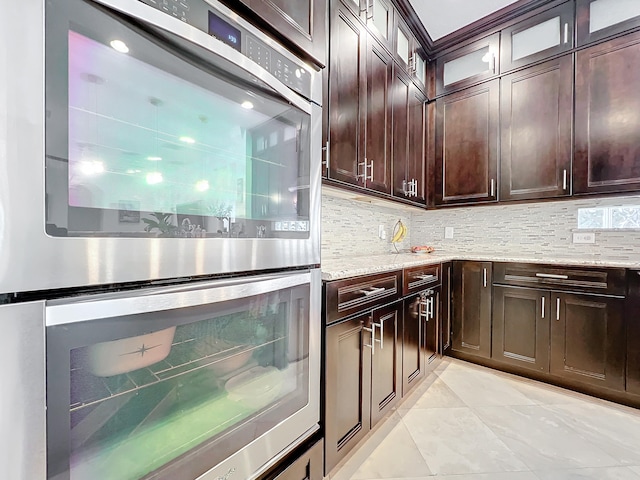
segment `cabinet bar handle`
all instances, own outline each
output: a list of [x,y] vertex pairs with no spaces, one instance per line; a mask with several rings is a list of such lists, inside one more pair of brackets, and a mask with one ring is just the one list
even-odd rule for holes
[[564,44],[568,43],[569,31],[569,24],[567,23],[565,23],[564,28]]
[[373,341],[378,341],[380,344],[380,349],[383,350],[384,346],[383,342],[384,332],[384,321],[382,321],[378,324],[372,324],[374,325],[379,329],[380,333],[380,338],[379,340],[375,340]]
[[487,285],[487,269],[485,268],[483,268],[483,285],[486,289]]
[[563,169],[563,190],[567,190],[568,180],[567,174],[567,170],[565,169]]
[[539,278],[559,279],[564,280],[570,278],[566,275],[552,274],[540,273],[536,273],[535,276]]
[[[358,165],[358,172],[356,178],[363,178],[366,184],[366,178],[367,160],[365,156],[365,161],[363,162],[359,162]],[[362,166],[364,167],[364,173],[362,174],[359,173],[359,169],[361,165]]]
[[417,197],[418,195],[418,180],[416,179],[414,179],[414,196]]
[[404,180],[402,182],[402,191],[404,195],[408,195],[410,193],[407,190],[407,182],[408,181]]
[[492,197],[494,196],[495,188],[495,183],[494,179],[491,179],[490,184],[490,196]]
[[[372,183],[374,180],[374,164],[373,159],[370,163],[369,167],[371,172],[369,179]],[[365,175],[366,173],[366,165],[365,167]],[[366,177],[365,178],[366,180]]]
[[372,355],[375,355],[375,341],[376,343],[375,334],[375,330],[376,324],[372,322],[371,327],[372,328],[363,327],[363,331],[364,330],[371,333],[371,344],[364,344],[364,346],[371,348],[372,352]]
[[384,287],[370,287],[369,290],[361,290],[358,292],[364,294],[364,296],[368,296],[380,293],[385,291],[387,289]]
[[[366,0],[367,2],[367,19],[373,19],[374,15],[375,15],[374,10],[374,6],[373,2],[370,2],[370,0]],[[369,13],[369,10],[371,10],[371,13]]]
[[541,318],[544,319],[545,317],[545,298],[546,297],[542,296],[542,305],[541,307],[542,311]]
[[560,307],[561,301],[559,297],[558,297],[556,301],[556,321],[559,321],[560,319]]
[[323,149],[326,153],[325,154],[325,161],[321,163],[325,164],[328,171],[329,168],[330,154],[329,144],[329,141],[327,140]]
[[434,302],[435,300],[433,296],[429,299],[430,305],[430,318],[432,319],[436,318],[434,316]]

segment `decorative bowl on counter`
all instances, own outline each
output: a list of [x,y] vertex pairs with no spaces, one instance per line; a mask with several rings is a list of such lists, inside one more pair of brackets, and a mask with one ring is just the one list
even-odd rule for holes
[[431,246],[412,246],[411,248],[411,252],[414,253],[422,254],[431,253],[436,250],[435,249],[435,248]]
[[94,376],[105,377],[126,373],[152,365],[163,360],[169,355],[176,330],[176,326],[147,334],[113,341],[103,342],[92,345],[87,348],[88,369]]

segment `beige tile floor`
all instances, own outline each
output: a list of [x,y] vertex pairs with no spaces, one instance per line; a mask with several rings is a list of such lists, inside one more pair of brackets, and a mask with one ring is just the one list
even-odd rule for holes
[[451,480],[640,480],[640,411],[559,388],[453,359],[445,358],[421,385],[377,428],[368,437],[330,476],[331,480],[422,480],[434,478]]

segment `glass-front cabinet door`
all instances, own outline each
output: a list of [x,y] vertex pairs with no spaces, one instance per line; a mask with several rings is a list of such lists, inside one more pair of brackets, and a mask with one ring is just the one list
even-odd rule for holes
[[367,25],[372,34],[384,45],[391,50],[393,43],[394,8],[390,0],[364,0],[367,4],[366,14],[367,16]]
[[[125,480],[152,479],[191,480],[217,466],[288,419],[297,416],[311,402],[310,385],[316,382],[316,364],[310,363],[310,342],[317,341],[310,325],[320,320],[310,313],[310,284],[292,275],[252,285],[235,281],[225,288],[190,287],[181,292],[153,293],[139,291],[129,297],[104,296],[94,301],[84,299],[84,304],[59,302],[47,307],[47,348],[48,478],[59,480]],[[239,479],[250,477],[236,464]],[[259,457],[265,453],[245,451],[244,455]],[[285,282],[271,289],[270,283]],[[292,432],[301,427],[289,425]],[[298,437],[293,432],[290,443]]]
[[[165,31],[154,32],[155,36],[88,1],[69,0],[48,9],[46,47],[46,199],[46,232],[54,237],[72,237],[305,238],[309,237],[310,115],[279,95],[262,81],[203,48],[199,48]],[[218,25],[221,20],[209,11],[209,24]],[[227,41],[232,47],[239,48],[240,37]]]
[[640,3],[636,0],[577,0],[577,45],[581,46],[592,42],[601,40],[608,37],[640,26]]
[[574,34],[574,9],[571,1],[535,16],[525,21],[503,30],[501,36],[501,56],[500,69],[502,73],[513,69],[572,49]]

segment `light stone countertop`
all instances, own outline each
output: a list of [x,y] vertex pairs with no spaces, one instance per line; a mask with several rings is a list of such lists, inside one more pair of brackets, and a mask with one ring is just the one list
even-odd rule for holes
[[456,260],[469,260],[499,262],[533,263],[570,266],[597,267],[611,267],[640,269],[640,254],[635,260],[606,258],[599,255],[589,255],[558,257],[551,258],[545,255],[507,253],[503,252],[489,253],[485,251],[481,253],[436,251],[429,254],[414,254],[409,252],[396,254],[392,253],[382,255],[343,257],[331,257],[323,256],[321,263],[322,280],[329,281],[402,269],[415,266],[432,264]]

